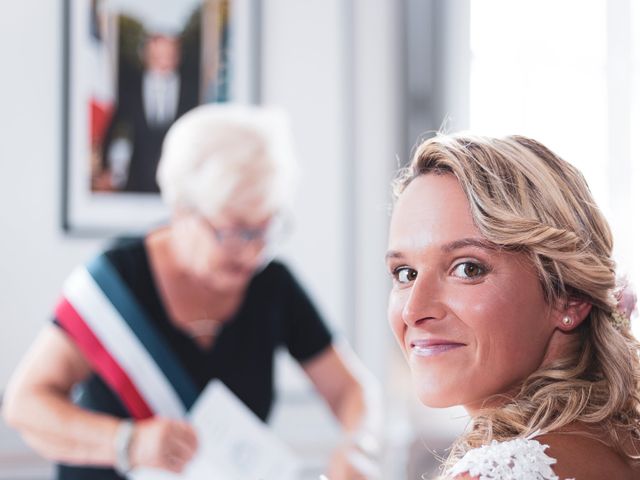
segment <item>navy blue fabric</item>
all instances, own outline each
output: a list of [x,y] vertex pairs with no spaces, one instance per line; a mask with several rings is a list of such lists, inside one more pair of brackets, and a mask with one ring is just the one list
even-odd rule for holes
[[87,267],[89,272],[102,291],[138,338],[173,387],[187,412],[198,397],[199,392],[177,358],[166,339],[156,329],[154,324],[149,318],[146,311],[141,306],[131,291],[124,282],[106,255],[98,255]]

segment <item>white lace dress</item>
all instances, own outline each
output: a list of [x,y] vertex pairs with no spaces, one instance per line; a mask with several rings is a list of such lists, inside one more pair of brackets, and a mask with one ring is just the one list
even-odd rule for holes
[[548,447],[531,438],[519,438],[502,442],[493,441],[489,444],[469,451],[451,468],[446,473],[446,477],[452,479],[459,475],[467,473],[472,477],[476,477],[480,480],[561,480],[552,470],[551,465],[555,464],[557,460],[544,453]]

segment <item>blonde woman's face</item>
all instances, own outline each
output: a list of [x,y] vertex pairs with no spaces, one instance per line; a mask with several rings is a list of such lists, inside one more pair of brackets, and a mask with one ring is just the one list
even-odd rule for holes
[[435,407],[462,405],[473,411],[492,394],[507,392],[541,365],[554,330],[553,313],[544,299],[541,286],[534,270],[521,254],[498,251],[482,237],[472,220],[467,199],[454,176],[427,174],[416,178],[406,189],[397,201],[391,221],[387,265],[393,279],[388,312],[390,325],[409,365],[418,395],[424,404]]

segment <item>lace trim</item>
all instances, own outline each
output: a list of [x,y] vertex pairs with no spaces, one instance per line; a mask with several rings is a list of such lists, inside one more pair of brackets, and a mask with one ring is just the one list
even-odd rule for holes
[[548,446],[530,438],[536,435],[534,434],[526,438],[520,438],[502,442],[493,441],[489,444],[469,451],[450,469],[446,472],[446,476],[454,478],[458,475],[466,473],[481,480],[561,480],[552,470],[551,465],[555,464],[557,460],[544,453]]

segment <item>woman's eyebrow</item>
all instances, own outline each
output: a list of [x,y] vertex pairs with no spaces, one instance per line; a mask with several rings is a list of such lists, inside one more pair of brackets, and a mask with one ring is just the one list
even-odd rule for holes
[[448,252],[465,247],[472,246],[487,250],[495,250],[497,249],[496,245],[484,239],[480,238],[465,238],[453,241],[446,244],[441,247],[442,251]]
[[[486,250],[495,251],[498,247],[493,243],[481,238],[471,238],[465,238],[453,241],[445,244],[440,247],[443,252],[450,252],[462,248],[472,246]],[[385,261],[392,259],[397,259],[406,257],[402,252],[394,250],[389,250],[385,255]]]
[[389,259],[396,258],[404,258],[403,254],[401,252],[393,250],[389,250],[385,255],[385,261],[388,261]]

